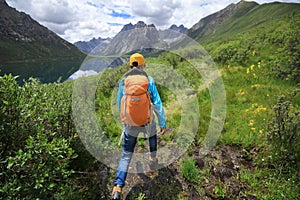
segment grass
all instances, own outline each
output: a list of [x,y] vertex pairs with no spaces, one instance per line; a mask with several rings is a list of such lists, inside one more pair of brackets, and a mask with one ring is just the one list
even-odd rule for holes
[[[242,148],[250,150],[257,147],[267,148],[267,135],[266,135],[268,123],[271,117],[273,107],[281,95],[285,95],[291,92],[297,87],[295,83],[289,80],[279,80],[275,78],[267,61],[254,54],[249,56],[251,61],[250,64],[220,67],[219,70],[222,76],[226,92],[226,119],[222,133],[217,143],[232,146],[238,145]],[[244,170],[239,173],[238,177],[248,188],[245,195],[253,195],[260,198],[269,199],[273,195],[279,199],[284,196],[295,197],[295,192],[291,191],[294,186],[289,182],[285,180],[285,176],[278,177],[279,170],[268,169],[270,167],[261,166],[257,160],[253,160],[252,165],[258,167],[254,170]],[[200,122],[197,133],[194,140],[194,145],[200,146],[209,126],[211,118],[211,96],[207,88],[200,90],[201,77],[194,81],[195,75],[190,74],[189,67],[185,67],[185,61],[181,61],[169,55],[165,55],[175,64],[178,72],[189,80],[192,79],[191,82],[196,91],[197,99],[199,104]],[[176,79],[167,73],[157,85],[163,100],[168,122],[168,127],[175,129],[171,134],[162,137],[167,143],[171,141],[175,138],[178,131],[178,127],[182,120],[182,110],[186,110],[179,105],[177,93],[167,86],[176,84]],[[197,183],[209,176],[210,172],[208,169],[199,170],[195,165],[193,158],[185,158],[180,161],[181,173],[186,180],[191,183]],[[219,184],[214,186],[214,194],[219,198],[223,198],[231,194],[226,194],[226,185]],[[147,59],[148,63],[162,63],[166,65],[171,65],[162,57]],[[163,71],[156,71],[157,74],[166,73],[169,69],[173,69],[172,65],[165,68],[153,68],[154,70],[158,69]],[[106,131],[111,134],[120,132],[118,130]],[[298,97],[296,102],[300,102],[300,97]],[[114,126],[110,123],[108,128]],[[140,145],[143,145],[143,141],[140,141]],[[192,113],[191,109],[188,113]],[[100,94],[101,99],[104,99]]]
[[192,183],[198,183],[200,179],[200,173],[198,169],[195,164],[195,161],[193,160],[194,159],[189,157],[184,159],[181,162],[181,171],[184,178],[188,181]]
[[238,179],[247,184],[249,188],[247,189],[246,194],[251,195],[257,196],[261,199],[299,199],[299,192],[300,190],[298,177],[296,177],[296,171],[293,176],[289,177],[281,177],[277,175],[277,171],[275,170],[265,168],[263,169],[258,168],[252,171],[248,170],[241,170],[239,174],[237,175]]
[[224,84],[226,88],[227,104],[227,115],[223,133],[221,137],[222,143],[229,144],[242,144],[245,146],[252,146],[261,143],[261,139],[265,132],[268,120],[272,112],[272,108],[275,104],[279,96],[291,92],[295,87],[292,82],[283,80],[276,80],[268,75],[270,67],[262,64],[260,68],[256,65],[254,65],[253,70],[246,72],[250,68],[242,67],[230,67],[222,70]]

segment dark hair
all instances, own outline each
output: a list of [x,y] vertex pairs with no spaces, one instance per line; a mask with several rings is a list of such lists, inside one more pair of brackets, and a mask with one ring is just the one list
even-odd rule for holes
[[135,67],[139,66],[138,65],[138,61],[137,63],[136,61],[131,64]]

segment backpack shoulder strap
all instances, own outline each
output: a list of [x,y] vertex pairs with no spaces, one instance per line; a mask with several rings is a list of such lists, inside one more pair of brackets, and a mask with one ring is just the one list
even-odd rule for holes
[[147,77],[148,79],[148,77],[147,73],[142,70],[141,70],[136,67],[134,67],[134,68],[130,70],[130,71],[125,74],[125,78],[132,75],[142,75]]

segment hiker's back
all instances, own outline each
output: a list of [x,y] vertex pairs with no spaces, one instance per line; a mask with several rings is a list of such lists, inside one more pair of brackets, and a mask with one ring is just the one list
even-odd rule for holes
[[127,125],[132,126],[142,126],[146,124],[151,122],[151,111],[150,94],[148,91],[148,83],[149,85],[148,75],[143,71],[135,67],[131,70],[125,74],[124,85],[124,93],[121,102],[121,106],[120,113],[121,121]]

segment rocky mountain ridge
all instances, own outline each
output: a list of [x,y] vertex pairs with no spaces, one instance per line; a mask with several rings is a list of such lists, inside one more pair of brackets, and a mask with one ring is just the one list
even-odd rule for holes
[[110,43],[112,39],[110,38],[105,38],[97,37],[99,38],[94,38],[88,41],[79,41],[74,43],[75,47],[76,46],[82,51],[89,54],[97,54],[97,51],[101,51],[100,52],[104,50],[106,46]]
[[183,26],[185,25],[176,26],[178,25],[172,24],[168,29],[164,30],[159,30],[159,33],[160,39],[168,43],[171,43],[177,39],[183,34],[186,34],[188,30],[189,29]]
[[[144,48],[151,48],[156,44],[160,42],[170,42],[176,40],[181,35],[186,33],[188,29],[182,25],[178,26],[174,24],[167,29],[163,30],[158,30],[154,24],[147,25],[144,21],[138,21],[136,25],[131,23],[124,25],[120,32],[113,38],[102,39],[100,36],[98,39],[93,38],[92,40],[88,41],[80,41],[74,43],[78,48],[85,52],[93,55],[97,54],[110,53],[124,53],[129,52],[135,49]],[[118,52],[117,50],[112,50],[115,48],[119,48],[122,49]],[[127,40],[132,40],[130,41],[124,42]],[[130,45],[129,43],[135,43],[133,44]],[[127,47],[123,46],[127,44]],[[131,36],[128,38],[129,34]]]
[[159,33],[155,26],[153,24],[149,25],[148,25],[141,21],[140,20],[137,24],[133,25],[131,23],[124,26],[120,32],[116,35],[102,53],[102,54],[107,55],[116,55],[114,56],[120,55],[139,49],[144,49],[153,48],[159,41]]

